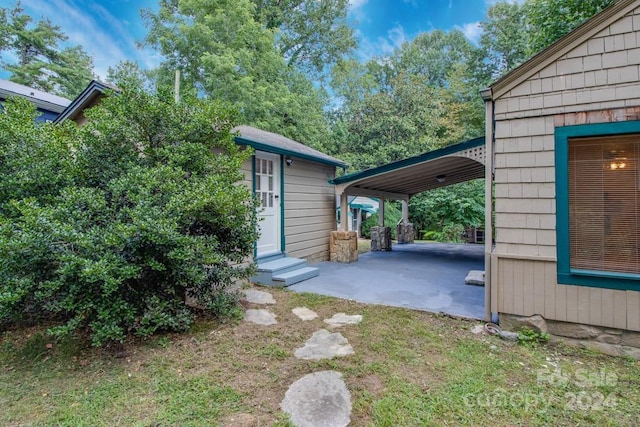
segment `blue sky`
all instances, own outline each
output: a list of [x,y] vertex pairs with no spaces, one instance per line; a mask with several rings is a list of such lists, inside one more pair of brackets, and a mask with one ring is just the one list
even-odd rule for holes
[[[81,45],[94,59],[95,73],[104,79],[108,68],[125,59],[136,61],[144,68],[156,66],[161,59],[158,54],[149,49],[138,49],[136,42],[142,40],[146,32],[140,16],[140,8],[157,8],[157,0],[22,0],[23,9],[36,19],[47,17],[68,35],[70,43]],[[360,44],[358,58],[365,60],[372,56],[389,53],[406,41],[413,39],[418,33],[435,29],[448,30],[459,27],[471,41],[477,41],[481,33],[476,23],[484,18],[487,7],[497,0],[350,0],[349,18],[357,24],[356,31]]]

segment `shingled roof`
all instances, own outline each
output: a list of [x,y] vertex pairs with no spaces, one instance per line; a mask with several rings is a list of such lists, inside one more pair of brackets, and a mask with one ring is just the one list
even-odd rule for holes
[[266,131],[249,126],[241,125],[231,130],[240,134],[234,138],[237,144],[250,146],[257,150],[278,154],[286,155],[338,167],[347,167],[346,163],[340,160],[309,147],[301,143],[288,138],[279,134]]

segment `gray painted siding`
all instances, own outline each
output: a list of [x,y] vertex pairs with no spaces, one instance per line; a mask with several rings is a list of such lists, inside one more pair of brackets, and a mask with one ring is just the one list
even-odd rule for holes
[[495,213],[496,246],[492,258],[492,311],[521,315],[540,314],[550,319],[640,331],[640,292],[611,290],[576,286],[558,285],[556,280],[555,183],[554,130],[556,126],[584,123],[596,123],[639,119],[640,93],[640,7],[610,25],[592,38],[581,44],[495,101]]
[[334,178],[335,167],[324,165],[294,158],[293,166],[284,166],[284,203],[286,252],[291,256],[304,258],[310,261],[320,261],[329,259],[329,238],[330,232],[336,230],[336,217],[334,187],[328,181]]

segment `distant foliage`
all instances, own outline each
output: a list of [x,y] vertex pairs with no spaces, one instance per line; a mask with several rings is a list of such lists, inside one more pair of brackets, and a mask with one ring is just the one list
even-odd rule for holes
[[193,323],[194,313],[186,301],[190,296],[203,308],[217,314],[228,312],[235,300],[226,293],[231,285],[249,275],[252,267],[242,263],[252,252],[256,234],[255,206],[250,190],[241,184],[240,166],[250,153],[238,149],[229,133],[236,116],[222,104],[208,100],[185,99],[177,106],[169,94],[152,95],[141,90],[139,80],[131,78],[119,81],[122,92],[105,98],[99,106],[86,112],[89,123],[80,129],[70,122],[61,126],[33,124],[34,108],[25,102],[8,102],[0,120],[0,324],[45,316],[63,320],[50,331],[59,336],[81,329],[89,332],[94,345],[123,341],[130,334],[147,337],[157,331],[184,331]]
[[483,227],[485,210],[484,199],[484,180],[476,180],[426,192],[413,197],[409,205],[409,219],[414,225],[414,229],[419,233],[421,237],[430,240],[457,242],[462,241],[462,235],[467,227]]

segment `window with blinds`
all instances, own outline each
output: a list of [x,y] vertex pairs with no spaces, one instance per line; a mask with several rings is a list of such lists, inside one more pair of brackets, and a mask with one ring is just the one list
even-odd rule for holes
[[640,274],[640,216],[640,176],[638,171],[640,152],[640,134],[573,138],[568,138],[568,177],[570,266],[572,270],[586,270]]

